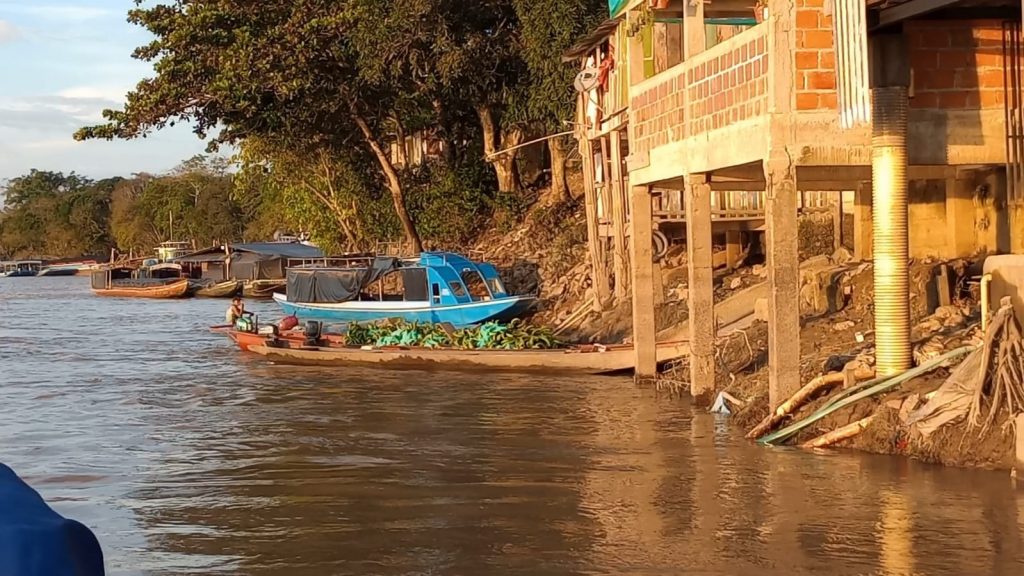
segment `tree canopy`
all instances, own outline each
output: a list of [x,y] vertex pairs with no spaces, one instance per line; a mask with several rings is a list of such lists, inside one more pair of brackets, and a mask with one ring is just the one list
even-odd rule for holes
[[[467,3],[450,0],[263,0],[258,7],[234,0],[181,0],[153,5],[137,2],[128,19],[154,34],[154,41],[135,50],[134,57],[154,64],[155,76],[142,80],[128,95],[123,109],[104,111],[105,123],[80,129],[75,138],[137,138],[174,123],[189,122],[199,137],[210,137],[211,150],[223,142],[241,145],[244,165],[260,170],[247,179],[251,190],[319,213],[307,221],[332,222],[339,227],[338,239],[348,244],[358,243],[365,234],[352,213],[389,199],[395,221],[410,248],[422,248],[416,213],[430,213],[410,197],[456,175],[472,174],[475,199],[470,204],[492,207],[494,198],[520,190],[515,152],[497,153],[520,143],[526,129],[550,131],[572,118],[572,67],[559,62],[562,49],[607,11],[602,2],[587,0],[482,0]],[[443,154],[425,165],[430,183],[424,181],[424,166],[408,162],[403,143],[414,134],[443,141]],[[552,148],[559,188],[563,186],[564,144]],[[490,164],[494,178],[482,178],[478,166]],[[249,197],[249,208],[263,203]]]

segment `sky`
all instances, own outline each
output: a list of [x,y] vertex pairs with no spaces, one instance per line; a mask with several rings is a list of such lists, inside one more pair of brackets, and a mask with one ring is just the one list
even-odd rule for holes
[[151,41],[148,32],[127,22],[127,11],[134,6],[133,0],[0,0],[0,181],[24,174],[33,169],[78,173],[93,178],[130,175],[137,172],[161,173],[204,150],[206,145],[191,132],[188,126],[180,125],[151,134],[147,138],[128,141],[97,141],[75,142],[71,136],[80,126],[99,123],[103,109],[120,107],[126,94],[143,78],[152,75],[152,65],[130,58],[134,48]]

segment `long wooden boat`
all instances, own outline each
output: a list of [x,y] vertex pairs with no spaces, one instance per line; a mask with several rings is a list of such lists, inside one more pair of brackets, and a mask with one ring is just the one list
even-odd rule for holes
[[[359,365],[395,369],[430,369],[472,371],[491,371],[586,374],[595,375],[629,371],[635,367],[633,346],[627,345],[605,346],[592,346],[563,350],[474,350],[409,348],[301,347],[276,346],[265,344],[247,344],[248,350],[278,364],[336,367],[346,367]],[[689,352],[688,342],[660,342],[656,350],[659,363],[686,356]]]
[[236,296],[240,291],[242,283],[237,280],[229,280],[223,282],[199,287],[195,291],[195,296],[201,297],[218,298],[224,298]]
[[185,297],[189,290],[189,279],[181,279],[169,282],[148,284],[129,281],[120,282],[115,280],[105,288],[92,288],[93,293],[100,296],[169,299]]
[[242,295],[247,298],[271,298],[275,295],[285,290],[286,284],[286,280],[252,280],[245,282],[242,288]]

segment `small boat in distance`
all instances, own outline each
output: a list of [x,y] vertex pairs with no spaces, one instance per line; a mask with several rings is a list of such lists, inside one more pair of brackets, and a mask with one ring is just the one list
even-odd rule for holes
[[112,267],[92,272],[91,278],[91,288],[94,294],[101,296],[120,297],[134,297],[164,299],[181,298],[187,296],[190,288],[190,281],[186,278],[153,278],[145,275],[145,270],[136,268],[124,267]]
[[12,261],[0,263],[0,277],[27,277],[36,276],[42,266],[42,262],[38,260],[23,260],[21,261]]
[[196,287],[194,293],[197,297],[220,298],[226,298],[233,297],[239,294],[242,286],[242,282],[237,280],[228,280],[223,282],[215,283],[211,281],[204,283],[201,281],[192,281]]
[[97,268],[97,263],[93,260],[88,261],[74,262],[52,263],[47,265],[40,269],[37,276],[70,276],[82,274],[88,272]]
[[334,258],[335,265],[288,268],[286,295],[275,294],[274,298],[287,315],[295,315],[301,320],[314,320],[331,323],[369,322],[392,318],[421,323],[448,323],[457,328],[469,326],[490,321],[508,321],[527,313],[537,299],[534,295],[508,295],[495,266],[474,262],[458,254],[446,252],[424,252],[417,258],[374,257]]

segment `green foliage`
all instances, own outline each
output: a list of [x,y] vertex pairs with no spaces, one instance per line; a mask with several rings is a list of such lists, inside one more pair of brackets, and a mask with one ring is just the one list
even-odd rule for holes
[[563,345],[553,334],[550,329],[527,325],[517,318],[507,324],[492,322],[448,333],[441,325],[413,323],[395,319],[372,324],[353,323],[349,325],[346,337],[347,344],[355,346],[400,346],[436,348],[444,347],[466,349],[504,349],[509,350],[558,348]]
[[97,183],[73,173],[69,174],[32,170],[29,174],[10,180],[3,188],[5,204],[0,214],[0,254],[12,257],[56,257],[104,253],[110,244],[107,223],[109,217],[110,193],[117,180],[105,180]]
[[421,232],[436,246],[454,248],[465,245],[480,231],[491,208],[490,192],[495,189],[494,174],[480,161],[472,157],[454,166],[450,166],[442,162],[431,162],[410,171],[408,178],[410,182],[409,193],[410,210],[417,220]]

